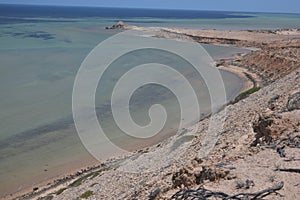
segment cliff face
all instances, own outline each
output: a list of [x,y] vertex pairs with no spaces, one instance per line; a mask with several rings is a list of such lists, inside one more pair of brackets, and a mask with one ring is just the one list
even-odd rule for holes
[[234,65],[240,66],[248,69],[257,74],[261,76],[265,85],[273,81],[283,77],[299,68],[300,68],[300,39],[293,39],[291,40],[276,42],[266,45],[261,49],[251,53],[251,54],[247,55],[242,59],[238,61],[233,61]]
[[300,68],[300,30],[298,29],[285,30],[265,31],[260,30],[258,31],[229,31],[207,30],[194,30],[172,29],[162,29],[161,33],[157,35],[160,37],[169,38],[187,39],[202,43],[229,45],[254,48],[252,53],[233,60],[225,61],[227,60],[220,61],[219,65],[233,65],[248,69],[250,71],[255,73],[260,76],[264,85],[266,85],[275,80],[279,79],[299,68]]

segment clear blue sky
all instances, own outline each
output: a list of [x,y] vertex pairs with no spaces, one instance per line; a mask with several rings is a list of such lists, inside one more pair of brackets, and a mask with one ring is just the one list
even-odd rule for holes
[[50,5],[63,5],[86,6],[113,7],[120,7],[143,8],[152,8],[175,9],[205,10],[245,11],[264,12],[273,12],[296,13],[300,13],[300,0],[0,0],[0,3],[21,4],[27,4]]

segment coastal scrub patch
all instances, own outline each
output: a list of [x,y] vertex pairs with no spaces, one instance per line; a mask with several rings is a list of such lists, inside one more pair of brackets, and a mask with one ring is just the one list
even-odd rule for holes
[[80,198],[86,199],[93,195],[94,194],[93,191],[89,190],[85,192],[80,196]]
[[69,185],[71,187],[77,187],[82,184],[85,180],[90,179],[92,179],[100,175],[102,173],[100,172],[106,171],[112,168],[108,167],[105,167],[95,172],[93,172],[89,173],[82,177],[76,180]]
[[53,198],[53,196],[51,195],[46,195],[48,196],[38,198],[38,200],[52,200]]
[[243,92],[234,99],[232,103],[234,104],[241,100],[242,100],[248,97],[252,94],[260,90],[262,88],[260,87],[256,87],[252,88],[244,92]]
[[100,172],[96,171],[98,172],[93,172],[91,176],[90,175],[90,179],[94,179],[96,177],[100,175]]
[[77,187],[81,185],[87,177],[85,176],[86,177],[82,177],[76,180],[69,185],[71,187]]
[[60,189],[54,194],[59,195],[64,192],[67,188],[62,188]]

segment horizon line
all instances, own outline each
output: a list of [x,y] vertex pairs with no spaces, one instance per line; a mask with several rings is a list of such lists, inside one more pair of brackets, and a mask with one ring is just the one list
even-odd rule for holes
[[299,15],[300,13],[296,12],[290,12],[270,11],[247,11],[239,10],[241,11],[227,10],[215,10],[211,9],[203,10],[187,9],[167,8],[155,8],[135,7],[116,7],[102,6],[82,5],[67,5],[47,4],[27,4],[7,3],[1,3],[0,1],[0,5],[4,5],[23,6],[40,6],[45,7],[49,6],[58,7],[68,7],[73,8],[71,7],[92,8],[106,8],[125,9],[137,9],[156,10],[165,10],[184,11],[205,11],[226,12],[247,13],[251,13],[255,14],[255,13],[274,14],[294,14]]

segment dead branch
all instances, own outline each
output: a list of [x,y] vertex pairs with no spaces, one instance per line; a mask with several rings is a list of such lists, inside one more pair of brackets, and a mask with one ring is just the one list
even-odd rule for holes
[[275,143],[268,145],[264,145],[265,147],[275,149],[280,156],[281,157],[286,157],[285,147],[287,146],[291,148],[300,148],[300,144],[299,140],[297,141],[296,139],[300,139],[300,135],[296,135],[292,136],[289,135],[289,136],[280,140],[279,140]]
[[[280,182],[279,184],[272,188],[265,189],[261,191],[254,193],[242,193],[231,196],[225,199],[245,199],[245,197],[250,199],[253,200],[261,199],[273,193],[277,194],[276,190],[277,191],[283,188],[284,184],[284,182]],[[252,197],[253,198],[249,198],[251,195]]]
[[285,183],[281,182],[279,184],[271,188],[265,189],[261,191],[253,193],[240,193],[232,195],[228,195],[228,194],[221,192],[217,192],[211,191],[206,189],[202,186],[196,190],[190,190],[182,191],[182,190],[173,195],[170,199],[173,200],[201,200],[205,200],[212,197],[224,200],[246,200],[244,199],[251,200],[255,200],[262,199],[267,196],[274,193],[278,195],[277,191],[281,190],[283,188],[284,184]]
[[276,171],[289,172],[296,173],[300,173],[300,169],[294,168],[281,168],[274,170]]
[[295,140],[295,139],[300,138],[300,135],[297,135],[293,136],[289,136],[286,138],[280,140],[275,144],[275,148],[277,147],[282,143],[287,141],[287,145],[293,147],[300,147],[297,145],[299,145]]
[[286,162],[300,161],[300,159],[298,158],[291,157],[291,158],[283,160]]
[[286,157],[285,146],[281,146],[283,147],[278,147],[276,148],[277,152],[280,156],[281,157]]
[[279,140],[276,142],[269,144],[260,144],[263,146],[267,148],[271,148],[276,149],[278,146],[279,148],[281,144],[285,142],[286,145],[290,147],[299,148],[300,148],[300,143],[297,141],[296,140],[298,137],[300,140],[300,135],[295,135],[293,136],[289,136],[280,140]]

